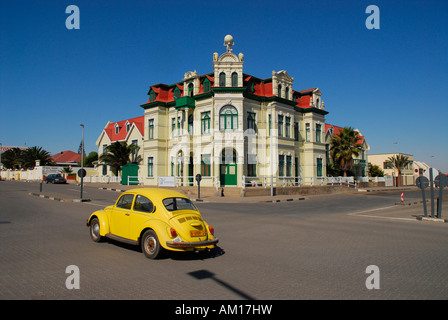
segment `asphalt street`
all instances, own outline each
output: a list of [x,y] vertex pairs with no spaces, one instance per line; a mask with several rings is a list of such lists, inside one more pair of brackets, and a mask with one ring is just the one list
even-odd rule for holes
[[[399,200],[399,193],[387,192],[341,194],[307,197],[303,200],[274,203],[260,202],[226,202],[225,198],[218,202],[196,202],[205,220],[214,227],[220,241],[217,248],[208,253],[168,253],[161,259],[155,261],[146,259],[139,248],[111,241],[96,243],[91,241],[85,221],[92,212],[113,203],[120,193],[86,185],[84,192],[92,201],[86,202],[60,202],[29,195],[38,191],[39,184],[14,181],[0,181],[0,245],[2,256],[0,263],[0,299],[84,299],[205,300],[240,300],[363,299],[448,299],[448,293],[448,223],[417,220],[424,213],[421,205],[405,206],[395,205]],[[45,190],[76,198],[80,189],[75,185],[44,185]],[[79,271],[79,288],[68,289],[74,265]],[[378,273],[375,282],[379,288],[368,288],[371,266],[376,266]],[[421,198],[418,190],[411,190],[405,195],[408,200]],[[443,214],[446,219],[448,206],[445,200]]]

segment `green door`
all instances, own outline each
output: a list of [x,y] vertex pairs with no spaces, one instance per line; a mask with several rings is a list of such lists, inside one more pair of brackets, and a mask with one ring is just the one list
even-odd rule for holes
[[235,163],[233,164],[221,164],[220,167],[220,180],[221,186],[226,186],[237,185],[237,164]]
[[231,148],[227,148],[222,150],[222,155],[220,167],[220,182],[221,186],[226,186],[237,185],[237,167],[236,160],[237,158],[235,150]]
[[138,178],[138,174],[139,166],[136,164],[131,163],[125,165],[121,167],[122,176],[121,183],[123,185],[138,185],[139,181]]

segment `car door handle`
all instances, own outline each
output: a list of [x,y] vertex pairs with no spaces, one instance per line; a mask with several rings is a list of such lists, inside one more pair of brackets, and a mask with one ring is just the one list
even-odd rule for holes
[[128,216],[131,214],[127,213],[124,215]]

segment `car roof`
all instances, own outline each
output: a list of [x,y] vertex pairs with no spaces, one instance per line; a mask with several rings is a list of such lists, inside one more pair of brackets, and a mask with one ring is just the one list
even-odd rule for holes
[[157,188],[135,188],[129,190],[123,193],[134,193],[143,195],[154,200],[160,200],[160,201],[166,198],[178,197],[187,198],[189,198],[187,196],[177,191],[169,189]]

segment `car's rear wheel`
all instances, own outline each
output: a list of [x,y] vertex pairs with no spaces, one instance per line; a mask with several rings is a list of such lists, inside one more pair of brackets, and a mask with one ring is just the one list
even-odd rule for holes
[[142,238],[141,243],[142,250],[145,256],[150,259],[156,259],[159,255],[161,253],[162,249],[160,245],[159,240],[156,233],[152,230],[148,230],[143,234]]
[[100,224],[98,219],[97,218],[93,218],[90,223],[90,233],[91,239],[95,242],[99,242],[102,240],[102,236],[100,234]]

